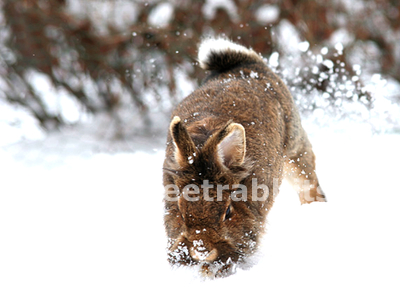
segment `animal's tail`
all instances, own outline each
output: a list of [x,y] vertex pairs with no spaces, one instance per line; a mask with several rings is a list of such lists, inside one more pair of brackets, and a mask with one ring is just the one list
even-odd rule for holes
[[263,63],[262,59],[256,52],[241,45],[235,43],[227,39],[221,38],[207,38],[202,41],[199,48],[198,56],[198,60],[200,64],[200,67],[206,70],[221,72],[229,70],[241,64],[256,63]]

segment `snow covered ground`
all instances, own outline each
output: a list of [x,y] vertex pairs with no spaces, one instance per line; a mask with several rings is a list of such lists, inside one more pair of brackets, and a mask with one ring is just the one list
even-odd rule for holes
[[248,270],[239,269],[232,277],[212,281],[200,279],[194,271],[182,269],[171,270],[165,259],[165,240],[162,219],[162,202],[161,167],[163,159],[163,145],[142,142],[114,153],[95,151],[96,141],[83,138],[75,140],[61,135],[54,140],[21,143],[0,149],[0,299],[155,299],[201,299],[206,298],[223,299],[400,299],[400,231],[399,161],[400,135],[370,135],[357,130],[344,132],[325,129],[314,129],[310,137],[317,155],[317,167],[321,183],[329,202],[301,206],[295,194],[285,183],[269,216],[269,224],[258,263]]

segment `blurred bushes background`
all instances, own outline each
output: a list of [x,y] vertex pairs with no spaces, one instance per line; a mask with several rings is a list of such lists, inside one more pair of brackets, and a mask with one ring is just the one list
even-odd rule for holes
[[[86,117],[101,113],[110,116],[116,123],[120,134],[127,127],[135,128],[154,127],[161,115],[168,117],[172,107],[198,85],[205,75],[196,62],[197,46],[202,36],[222,34],[261,53],[266,61],[287,83],[303,115],[313,114],[317,109],[341,117],[354,111],[365,111],[364,119],[370,118],[368,114],[381,100],[399,106],[400,60],[400,2],[395,0],[338,0],[316,1],[297,0],[255,1],[243,0],[153,1],[103,0],[3,0],[0,9],[0,102],[19,109],[32,116],[45,130],[79,122]],[[398,121],[390,114],[391,108],[387,109],[378,117],[398,127]],[[19,123],[10,119],[9,123]]]

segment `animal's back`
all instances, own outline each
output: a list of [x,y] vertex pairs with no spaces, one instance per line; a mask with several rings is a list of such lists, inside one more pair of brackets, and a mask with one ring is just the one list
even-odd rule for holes
[[[246,153],[256,163],[255,175],[259,177],[261,183],[266,184],[272,190],[272,182],[266,179],[271,178],[277,178],[280,184],[282,176],[284,160],[284,153],[293,143],[289,137],[298,137],[299,133],[293,132],[299,127],[300,121],[291,96],[285,85],[280,78],[267,67],[261,57],[254,52],[243,47],[236,48],[237,45],[223,39],[210,40],[209,44],[199,49],[199,60],[202,67],[210,72],[200,88],[196,90],[179,104],[172,114],[180,116],[190,132],[195,133],[199,124],[211,123],[210,127],[218,128],[224,125],[227,121],[231,120],[244,126],[246,133]],[[243,51],[245,56],[238,55],[237,51]],[[268,200],[272,203],[273,197],[272,192]]]
[[[190,122],[191,119],[198,119],[199,114],[210,114],[220,116],[224,118],[236,118],[241,119],[245,122],[251,118],[250,122],[259,119],[260,121],[268,115],[273,114],[275,109],[281,109],[289,118],[293,109],[293,101],[290,94],[285,85],[279,77],[266,66],[261,57],[254,52],[243,47],[236,48],[231,45],[238,46],[223,39],[211,40],[209,46],[202,46],[207,49],[200,48],[199,53],[200,66],[210,71],[210,73],[200,88],[196,90],[188,97],[179,104],[173,113],[183,113],[188,117],[186,122]],[[246,58],[239,56],[233,51],[245,51]],[[219,57],[218,61],[214,57]]]

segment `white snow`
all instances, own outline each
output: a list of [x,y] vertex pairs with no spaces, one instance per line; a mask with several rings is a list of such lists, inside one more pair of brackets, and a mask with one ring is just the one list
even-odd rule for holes
[[337,51],[338,54],[341,55],[343,54],[343,50],[344,48],[342,43],[340,42],[339,42],[334,45],[336,46],[334,46]]
[[273,52],[270,57],[269,60],[269,65],[274,68],[278,67],[279,65],[279,53],[277,52]]
[[117,1],[117,6],[115,1],[108,1],[88,0],[84,1],[76,0],[68,0],[66,3],[66,11],[76,17],[84,19],[89,18],[94,25],[97,31],[102,34],[106,34],[109,32],[109,28],[111,26],[120,30],[127,30],[131,25],[135,23],[140,11],[138,8],[139,2],[137,1]]
[[301,39],[299,34],[295,26],[285,19],[282,19],[276,27],[275,25],[276,34],[273,35],[274,42],[279,46],[281,54],[285,54],[289,55],[294,56],[299,54],[299,44],[301,43]]
[[325,65],[328,69],[332,69],[334,66],[334,64],[331,60],[327,59],[323,61],[323,65]]
[[400,135],[378,135],[372,136],[354,125],[345,127],[341,133],[331,129],[320,129],[305,121],[317,156],[317,168],[322,185],[329,202],[301,206],[294,191],[284,183],[268,218],[268,229],[257,264],[248,269],[238,269],[236,274],[228,278],[205,282],[192,269],[171,269],[166,262],[163,218],[161,168],[164,154],[162,144],[156,150],[139,151],[135,143],[131,152],[99,153],[87,149],[85,141],[77,142],[75,152],[68,151],[63,143],[58,145],[22,143],[0,150],[0,299],[128,299],[149,298],[176,299],[181,295],[190,294],[192,299],[203,299],[205,290],[216,298],[245,299],[261,298],[270,299],[399,299],[400,266],[399,219],[400,203],[398,193],[398,182]]
[[335,45],[339,43],[343,45],[344,48],[354,41],[355,38],[353,34],[349,32],[344,28],[341,28],[333,32],[330,38],[330,43],[331,45]]
[[36,93],[42,100],[45,108],[47,112],[53,115],[59,115],[67,124],[71,124],[75,123],[80,120],[81,116],[82,105],[68,92],[64,88],[60,87],[55,87],[52,83],[48,75],[31,70],[25,72],[25,76],[28,82],[32,83],[32,87]]
[[7,103],[0,101],[0,130],[1,134],[0,143],[0,147],[5,145],[10,144],[17,142],[21,140],[36,140],[41,139],[45,137],[44,131],[40,128],[38,120],[34,118],[30,112],[25,108],[15,105],[10,105]]
[[239,19],[238,9],[234,1],[232,0],[206,0],[203,6],[202,7],[202,13],[206,19],[212,20],[216,17],[216,13],[218,9],[223,9],[229,16],[233,22],[238,22],[240,18]]
[[259,78],[259,77],[258,73],[253,71],[254,70],[251,70],[250,75],[251,78],[255,79]]
[[148,19],[149,25],[153,26],[157,28],[161,28],[165,27],[169,24],[172,19],[174,10],[174,8],[173,4],[166,2],[164,2],[159,4],[154,8],[153,8],[149,15]]
[[306,41],[304,41],[298,44],[298,49],[302,52],[306,52],[309,48],[309,43]]
[[255,17],[258,22],[265,25],[272,23],[278,20],[280,13],[280,9],[278,6],[265,4],[260,7],[255,13]]

